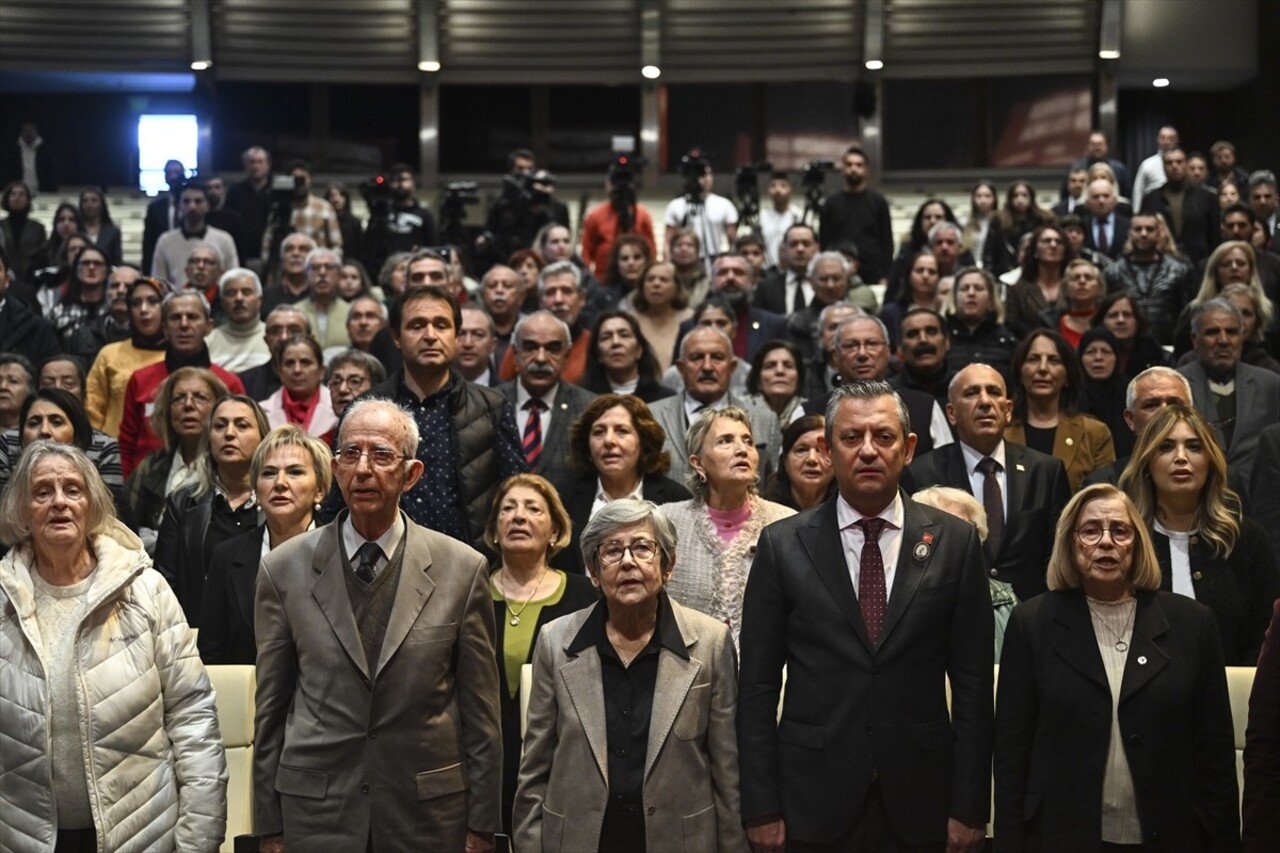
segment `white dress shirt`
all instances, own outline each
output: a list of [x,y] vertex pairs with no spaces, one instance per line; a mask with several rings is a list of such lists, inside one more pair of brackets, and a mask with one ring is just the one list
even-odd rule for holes
[[785,313],[789,314],[793,312],[796,288],[800,288],[804,295],[806,306],[812,304],[814,297],[814,290],[811,283],[799,273],[792,271],[787,273],[784,286],[785,294]]
[[[543,443],[548,437],[552,412],[559,387],[558,383],[538,400],[542,405],[539,414],[540,426]],[[528,416],[528,403],[532,398],[521,380],[517,379],[516,384],[516,390],[517,428],[522,436]]]
[[696,400],[686,393],[683,393],[683,398],[687,424],[691,424],[696,419],[698,412],[704,409],[719,409],[728,406],[728,393],[718,400],[708,404],[704,404]]
[[[964,443],[960,442],[961,449],[970,486],[970,491],[981,503],[983,499],[986,475],[976,469],[984,456]],[[1008,477],[1005,448],[1005,443],[1003,438],[990,455],[1001,467],[995,475],[1000,486],[1004,519],[1009,519],[1008,494]]]
[[[904,505],[900,493],[877,516],[887,522],[879,538],[885,576],[886,603],[892,595],[893,584],[902,544],[904,516]],[[856,596],[859,586],[861,556],[865,538],[862,528],[855,523],[868,517],[858,512],[840,495],[837,500],[837,520],[848,570]]]
[[[382,553],[373,568],[375,578],[388,565],[406,531],[403,513],[397,513],[395,521],[374,543],[380,547]],[[354,562],[359,549],[368,541],[356,530],[348,513],[342,525],[343,545],[349,561]]]

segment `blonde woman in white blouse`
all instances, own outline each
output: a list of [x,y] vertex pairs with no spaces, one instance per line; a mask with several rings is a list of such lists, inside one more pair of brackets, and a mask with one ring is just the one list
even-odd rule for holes
[[1198,851],[1238,849],[1239,818],[1232,721],[1220,640],[1210,610],[1187,597],[1160,591],[1160,572],[1147,528],[1132,502],[1113,485],[1095,485],[1082,490],[1068,503],[1059,520],[1047,576],[1048,592],[1016,607],[1006,630],[997,691],[995,770],[996,851]]

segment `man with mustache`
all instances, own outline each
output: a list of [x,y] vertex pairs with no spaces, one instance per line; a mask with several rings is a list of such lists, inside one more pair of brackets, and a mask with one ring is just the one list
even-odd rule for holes
[[495,327],[496,345],[494,356],[495,364],[501,364],[511,340],[515,325],[521,316],[521,308],[527,295],[521,276],[511,267],[500,264],[489,269],[482,278],[481,297],[484,308],[492,319]]
[[[560,371],[566,381],[577,382],[585,375],[586,362],[591,352],[591,333],[583,319],[583,310],[586,304],[586,286],[582,272],[572,260],[560,260],[548,264],[539,274],[537,285],[540,307],[565,324],[569,331],[571,344],[564,356]],[[505,381],[513,380],[519,372],[517,350],[509,346],[499,364],[500,377]]]
[[549,311],[536,311],[522,320],[515,327],[512,346],[517,364],[517,378],[501,385],[497,388],[515,408],[517,424],[522,430],[522,449],[531,470],[545,477],[560,489],[567,486],[578,477],[569,465],[569,428],[596,395],[561,378],[572,341],[568,325]]
[[953,373],[949,367],[947,358],[950,348],[947,322],[938,311],[921,306],[913,306],[903,317],[900,324],[899,349],[898,354],[903,363],[903,371],[888,381],[897,390],[910,389],[926,392],[945,405],[948,399],[948,389]]

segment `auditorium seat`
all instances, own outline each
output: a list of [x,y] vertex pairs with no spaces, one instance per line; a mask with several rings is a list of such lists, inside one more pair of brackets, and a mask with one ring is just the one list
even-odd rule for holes
[[224,745],[229,774],[227,797],[227,828],[224,842],[220,849],[224,853],[233,851],[236,837],[252,834],[252,772],[255,713],[256,668],[249,665],[219,665],[206,667],[215,692],[219,726]]

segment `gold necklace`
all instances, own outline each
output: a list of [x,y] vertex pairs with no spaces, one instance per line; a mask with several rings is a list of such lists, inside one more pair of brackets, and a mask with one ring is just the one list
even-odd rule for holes
[[544,566],[540,573],[537,583],[533,591],[517,611],[512,605],[513,599],[504,591],[499,589],[508,605],[508,610],[510,614],[510,625],[517,626],[520,624],[520,616],[536,596],[546,575],[546,567]]

